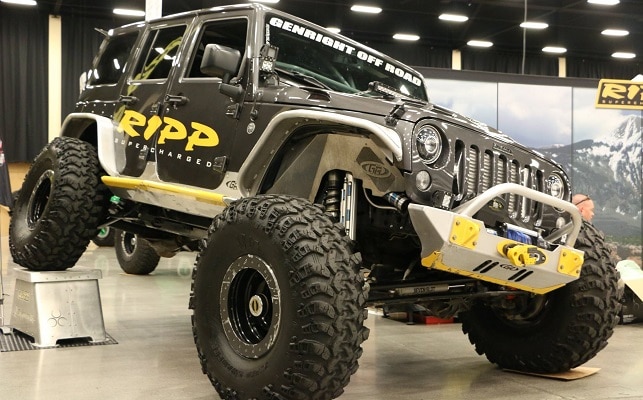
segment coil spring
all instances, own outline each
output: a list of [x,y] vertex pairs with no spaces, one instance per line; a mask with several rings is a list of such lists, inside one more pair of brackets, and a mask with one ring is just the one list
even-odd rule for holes
[[338,171],[332,171],[328,173],[327,180],[326,190],[323,202],[326,212],[331,215],[335,219],[339,221],[341,201],[341,195],[343,180],[342,174]]

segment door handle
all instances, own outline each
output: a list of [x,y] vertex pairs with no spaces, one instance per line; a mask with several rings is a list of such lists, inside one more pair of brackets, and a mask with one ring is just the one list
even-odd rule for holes
[[164,101],[166,103],[170,104],[175,107],[187,104],[189,102],[189,98],[185,96],[179,95],[166,95]]

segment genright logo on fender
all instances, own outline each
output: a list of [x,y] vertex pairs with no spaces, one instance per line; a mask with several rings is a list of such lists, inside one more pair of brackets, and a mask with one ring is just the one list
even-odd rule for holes
[[232,181],[228,181],[224,184],[229,188],[235,190],[238,188],[237,183],[237,182],[233,180]]
[[372,161],[365,161],[360,164],[361,168],[366,172],[366,174],[374,178],[386,178],[391,175],[391,171],[383,164],[378,162]]

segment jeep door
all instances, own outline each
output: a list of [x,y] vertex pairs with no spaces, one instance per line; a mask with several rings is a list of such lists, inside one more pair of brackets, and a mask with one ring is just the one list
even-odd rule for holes
[[207,44],[214,44],[237,50],[240,56],[239,69],[236,79],[244,86],[247,82],[245,69],[243,61],[246,57],[249,20],[244,14],[231,12],[214,16],[201,16],[190,35],[192,39],[190,43],[186,43],[186,51],[188,56],[178,70],[170,86],[165,100],[164,123],[171,127],[158,135],[156,147],[157,173],[162,181],[173,182],[210,189],[218,188],[224,179],[229,162],[238,122],[235,116],[240,99],[234,100],[218,90],[223,79],[207,76],[200,68]]
[[81,91],[75,112],[89,112],[103,116],[110,116],[123,105],[119,100],[119,96],[127,80],[125,75],[130,68],[129,64],[133,62],[141,29],[127,29],[119,29],[112,35],[107,35],[101,46],[98,55],[93,62],[93,66],[87,73],[87,83],[85,87],[81,87]]
[[116,111],[113,118],[118,124],[121,137],[115,144],[117,168],[122,175],[141,176],[149,162],[155,159],[154,149],[158,135],[163,132],[164,126],[165,96],[168,83],[174,70],[173,65],[178,61],[180,47],[188,29],[189,20],[161,21],[150,26],[143,40],[138,59],[126,84],[123,88],[119,99],[122,104]]

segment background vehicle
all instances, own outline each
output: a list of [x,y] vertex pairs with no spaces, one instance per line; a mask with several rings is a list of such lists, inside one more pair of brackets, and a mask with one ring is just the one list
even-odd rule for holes
[[111,228],[107,226],[100,229],[98,234],[91,241],[99,247],[114,247],[117,259],[122,270],[126,273],[140,275],[146,275],[154,271],[160,261],[160,257],[156,251],[147,240],[138,237],[134,234]]
[[65,269],[74,265],[98,227],[107,224],[146,239],[159,256],[185,250],[198,250],[190,299],[195,342],[204,371],[222,398],[333,398],[339,396],[357,368],[362,342],[368,335],[365,306],[419,305],[442,317],[458,314],[476,351],[501,367],[536,372],[558,372],[583,364],[604,347],[616,324],[619,305],[616,270],[602,256],[604,244],[569,201],[572,188],[562,167],[491,128],[429,102],[422,75],[380,53],[300,19],[257,5],[246,5],[193,12],[114,29],[105,40],[75,112],[66,118],[61,136],[50,143],[37,158],[25,180],[11,223],[11,248],[15,261],[34,270]]
[[114,230],[114,246],[117,259],[122,270],[127,273],[138,275],[145,275],[149,274],[155,270],[160,260],[160,256],[148,241],[142,238],[138,237],[138,235],[120,230]]
[[100,247],[114,247],[114,230],[107,226],[100,229],[97,234],[92,240],[93,243]]

